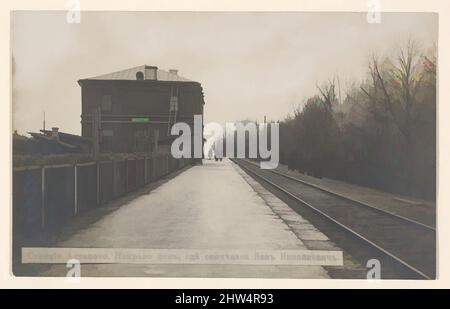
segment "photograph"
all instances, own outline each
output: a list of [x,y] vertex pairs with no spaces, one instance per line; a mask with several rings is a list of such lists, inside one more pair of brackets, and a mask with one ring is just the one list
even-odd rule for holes
[[[432,11],[411,12],[349,11],[309,11],[83,10],[73,0],[68,10],[14,10],[10,12],[11,120],[11,221],[10,250],[11,276],[18,278],[60,278],[75,281],[85,278],[339,279],[432,281],[439,278],[437,224],[438,74],[439,14]],[[266,294],[257,301],[271,302]],[[192,301],[182,296],[180,302]]]

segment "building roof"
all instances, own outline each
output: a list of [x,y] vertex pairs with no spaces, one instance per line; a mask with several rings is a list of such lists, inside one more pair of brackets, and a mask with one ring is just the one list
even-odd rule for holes
[[57,132],[58,138],[52,137],[52,131],[48,130],[39,130],[43,133],[28,132],[36,141],[44,143],[49,145],[51,144],[55,145],[71,150],[78,150],[83,145],[90,145],[93,141],[89,138],[84,137],[72,134],[60,132]]
[[168,81],[189,82],[193,82],[193,81],[178,75],[177,70],[172,70],[168,71],[162,70],[154,66],[140,65],[141,66],[134,67],[127,69],[110,73],[88,78],[85,79],[90,80],[136,80],[136,74],[139,72],[143,72],[145,80],[155,80],[155,78],[151,76],[146,76],[147,71],[152,69],[156,69],[156,80],[161,81]]
[[79,146],[73,145],[62,141],[57,139],[55,139],[44,134],[31,132],[28,132],[36,141],[45,143],[46,144],[50,145],[54,145],[71,150],[75,150],[79,149]]
[[[82,136],[68,133],[63,133],[65,132],[58,131],[58,135],[60,139],[61,140],[67,143],[76,144],[74,145],[84,144],[88,144],[92,143],[92,139],[87,137]],[[51,136],[53,131],[49,130],[40,130],[43,134],[47,136]]]

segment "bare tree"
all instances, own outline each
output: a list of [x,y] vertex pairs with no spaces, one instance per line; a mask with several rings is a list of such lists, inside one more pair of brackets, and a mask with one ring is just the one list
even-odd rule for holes
[[[408,145],[412,143],[412,136],[414,124],[418,116],[414,110],[416,96],[424,77],[423,70],[418,69],[421,64],[414,42],[409,41],[406,48],[401,48],[396,62],[394,63],[387,61],[385,66],[380,65],[379,61],[374,56],[369,66],[370,73],[372,80],[371,91],[366,90],[363,86],[361,89],[367,96],[371,105],[370,109],[372,113],[386,112],[390,115],[393,122],[403,136]],[[380,111],[378,107],[381,103],[383,110]],[[381,93],[381,98],[378,94]]]
[[419,54],[417,47],[412,41],[400,49],[396,58],[381,58],[372,56],[369,63],[367,78],[364,82],[347,88],[344,94],[345,99],[341,102],[340,83],[336,76],[317,87],[317,95],[311,97],[303,104],[293,111],[293,115],[282,122],[280,149],[283,153],[283,158],[290,168],[316,176],[335,177],[340,179],[399,193],[430,198],[434,199],[435,188],[436,90],[436,52],[431,50],[424,54]]
[[335,86],[335,77],[333,77],[333,80],[329,80],[327,84],[325,86],[321,87],[320,86],[316,84],[316,86],[319,91],[321,95],[321,99],[324,104],[326,108],[332,111],[333,106],[336,102],[337,100]]

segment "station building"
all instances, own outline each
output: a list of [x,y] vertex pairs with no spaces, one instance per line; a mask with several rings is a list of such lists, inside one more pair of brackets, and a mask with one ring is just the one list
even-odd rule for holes
[[82,93],[82,112],[81,116],[82,136],[93,140],[100,153],[121,153],[142,152],[146,153],[167,151],[169,142],[175,138],[170,135],[170,127],[177,122],[185,122],[191,126],[191,134],[194,134],[194,115],[203,115],[204,101],[203,89],[200,83],[180,76],[177,70],[164,71],[154,66],[142,65],[120,71],[84,79],[78,80]]

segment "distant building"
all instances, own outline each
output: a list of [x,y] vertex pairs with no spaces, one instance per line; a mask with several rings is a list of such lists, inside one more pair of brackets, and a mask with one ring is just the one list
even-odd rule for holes
[[82,111],[81,120],[83,137],[98,140],[99,152],[113,152],[117,153],[138,152],[149,152],[156,151],[159,144],[166,144],[170,138],[170,129],[173,124],[180,121],[190,124],[193,134],[193,115],[203,115],[204,98],[201,84],[179,76],[177,70],[163,71],[154,66],[141,65],[137,67],[77,81],[82,88]]
[[40,130],[42,133],[28,132],[32,138],[28,138],[20,135],[15,131],[13,135],[14,151],[14,155],[40,154],[43,155],[62,154],[75,153],[88,153],[92,152],[92,139],[72,134],[60,132],[58,128],[55,127],[50,130]]

